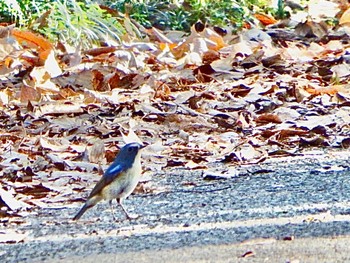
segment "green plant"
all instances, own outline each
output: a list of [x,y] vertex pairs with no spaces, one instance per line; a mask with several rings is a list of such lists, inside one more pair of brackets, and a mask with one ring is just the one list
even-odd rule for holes
[[181,1],[177,0],[106,0],[97,2],[110,8],[103,7],[91,0],[61,0],[57,1],[51,0],[47,1],[39,0],[0,0],[0,14],[3,21],[16,21],[18,25],[26,25],[43,34],[53,41],[60,40],[76,46],[90,47],[95,42],[107,41],[111,38],[120,42],[120,36],[126,32],[121,22],[125,18],[115,17],[115,9],[146,27],[156,27],[163,30],[178,30],[189,31],[191,26],[199,20],[208,24],[216,26],[233,26],[237,29],[243,26],[244,22],[249,19],[251,14],[257,11],[272,13],[279,17],[284,15],[283,0],[279,0],[279,5],[277,11],[268,6],[267,0],[188,0]]
[[38,17],[42,13],[49,9],[51,4],[51,3],[55,1],[30,0],[0,0],[0,16],[1,22],[13,23],[14,21],[17,25],[22,26],[27,25],[30,21]]
[[52,40],[59,40],[70,44],[76,46],[80,45],[84,48],[91,47],[93,43],[97,43],[103,41],[107,41],[111,39],[118,41],[120,41],[120,36],[124,33],[124,29],[117,19],[117,18],[111,15],[104,10],[97,4],[90,1],[81,2],[73,0],[67,1],[57,1],[53,4],[49,15],[46,19],[44,26],[34,26],[37,30]]
[[[179,1],[174,0],[170,1],[148,0],[139,1],[133,0],[119,0],[115,1],[105,1],[105,3],[111,7],[116,9],[121,12],[126,13],[132,18],[136,20],[144,26],[148,27],[153,26],[162,29],[189,30],[190,27],[199,20],[213,25],[222,26],[233,24],[239,27],[243,24],[244,18],[247,14],[246,1],[236,0],[219,0],[215,1],[205,0],[185,0],[180,5]],[[247,0],[247,2],[255,1],[257,0]]]
[[148,0],[141,1],[133,0],[121,0],[117,1],[106,1],[106,4],[110,6],[110,7],[130,16],[133,20],[134,19],[144,26],[147,27],[151,27],[153,22],[159,21],[161,25],[163,21],[167,19],[167,11],[170,10],[169,6],[171,3],[170,1]]
[[200,20],[206,22],[210,24],[220,26],[224,26],[230,24],[230,23],[235,24],[241,24],[243,20],[244,15],[244,11],[239,2],[237,1],[220,1],[198,0],[188,0],[189,10],[191,13],[190,21],[188,21],[192,23]]

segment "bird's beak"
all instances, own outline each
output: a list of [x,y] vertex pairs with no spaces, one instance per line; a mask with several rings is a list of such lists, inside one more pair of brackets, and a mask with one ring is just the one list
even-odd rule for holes
[[140,150],[144,148],[149,145],[147,142],[146,143],[142,143],[140,149]]

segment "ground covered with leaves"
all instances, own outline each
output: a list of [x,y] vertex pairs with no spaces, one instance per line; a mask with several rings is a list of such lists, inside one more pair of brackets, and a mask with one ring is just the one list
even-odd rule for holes
[[[347,11],[338,27],[329,27],[315,19],[272,25],[265,28],[250,28],[234,34],[197,23],[188,35],[182,32],[162,32],[154,28],[143,32],[145,38],[139,39],[129,31],[122,45],[111,45],[82,51],[62,44],[54,46],[42,37],[11,27],[1,28],[0,51],[0,125],[1,213],[3,223],[25,222],[25,216],[34,209],[69,205],[76,201],[81,201],[107,165],[112,161],[117,151],[126,142],[138,140],[149,144],[144,153],[145,181],[158,171],[178,167],[203,170],[206,175],[229,177],[235,174],[237,166],[262,162],[269,158],[302,154],[304,148],[317,147],[349,148],[350,144],[350,97],[348,84],[350,76],[350,43]],[[144,192],[158,190],[146,183],[138,190]],[[22,222],[13,216],[23,216]]]

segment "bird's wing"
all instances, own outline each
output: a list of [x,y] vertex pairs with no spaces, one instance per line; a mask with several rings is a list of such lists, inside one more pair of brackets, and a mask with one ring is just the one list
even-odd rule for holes
[[116,178],[125,170],[123,165],[119,164],[112,164],[106,171],[103,176],[93,189],[89,197],[95,196],[95,195],[100,193],[100,192],[104,187],[108,185]]

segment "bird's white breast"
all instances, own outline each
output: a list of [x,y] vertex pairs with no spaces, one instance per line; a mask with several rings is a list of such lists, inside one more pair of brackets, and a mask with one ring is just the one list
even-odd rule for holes
[[129,169],[119,176],[111,183],[102,190],[102,195],[104,199],[109,200],[117,198],[118,199],[123,199],[129,196],[134,190],[138,183],[140,179],[142,170],[141,167],[141,153],[138,153],[136,157],[135,158],[134,165]]

